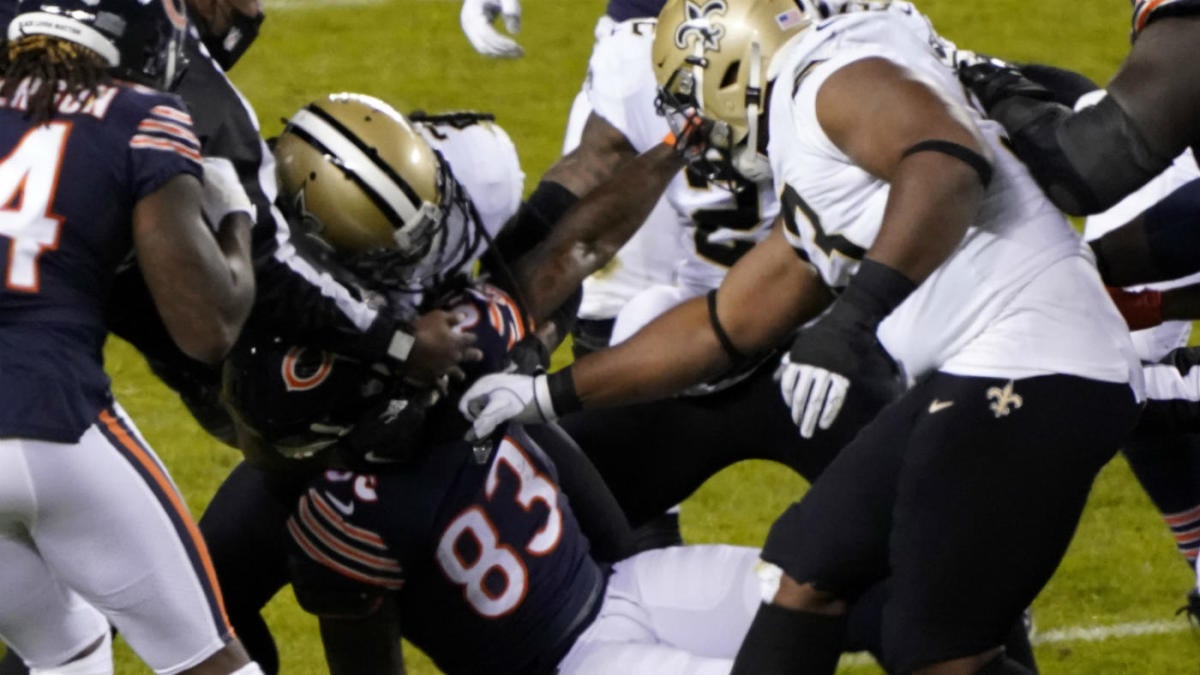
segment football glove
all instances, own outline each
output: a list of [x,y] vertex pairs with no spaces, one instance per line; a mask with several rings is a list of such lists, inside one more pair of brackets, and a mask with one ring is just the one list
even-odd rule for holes
[[956,68],[958,76],[963,85],[976,96],[985,111],[990,113],[994,107],[1002,101],[1016,96],[1020,96],[1040,101],[1054,101],[1053,92],[1025,76],[1017,66],[1003,60],[968,51],[958,51],[956,58]]
[[816,429],[828,430],[840,411],[849,389],[850,381],[844,376],[813,365],[792,362],[790,354],[784,354],[778,372],[780,388],[785,402],[789,405],[793,421],[798,426],[802,438],[812,438]]
[[803,437],[810,439],[817,428],[824,430],[832,426],[852,388],[864,401],[886,404],[899,397],[904,391],[903,379],[899,368],[876,337],[874,324],[864,321],[854,312],[836,306],[818,320],[801,330],[777,372],[782,394]]
[[483,376],[462,395],[459,404],[460,413],[473,422],[467,441],[475,441],[489,437],[496,429],[507,422],[528,423],[542,423],[554,421],[559,418],[553,406],[547,375],[526,375],[502,373]]
[[524,55],[523,49],[513,39],[498,32],[492,23],[498,16],[502,16],[505,28],[512,36],[520,32],[521,9],[519,0],[464,0],[460,16],[461,25],[464,33],[477,52],[486,56],[501,58],[518,58]]
[[247,214],[253,222],[255,215],[255,208],[246,193],[230,160],[222,157],[203,157],[203,190],[201,204],[203,215],[214,232],[218,231],[225,218],[232,214],[240,212]]

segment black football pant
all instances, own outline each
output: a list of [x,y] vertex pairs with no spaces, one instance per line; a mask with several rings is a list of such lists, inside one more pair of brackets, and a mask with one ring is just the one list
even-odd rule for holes
[[880,403],[858,399],[853,388],[832,429],[818,432],[813,439],[802,439],[773,377],[774,361],[763,364],[746,379],[725,390],[702,396],[686,396],[618,408],[585,411],[567,416],[560,423],[594,463],[634,527],[639,526],[686,499],[709,478],[730,465],[745,459],[766,459],[787,465],[811,483],[841,449],[879,410]]
[[267,473],[242,462],[230,474],[219,488],[199,521],[199,527],[207,545],[222,592],[227,615],[236,633],[250,655],[268,675],[279,672],[279,658],[273,638],[260,612],[275,594],[289,583],[287,563],[288,547],[287,521],[309,481],[309,474],[294,475]]
[[889,672],[907,673],[921,666],[979,653],[1003,644],[1016,622],[1055,570],[1074,532],[1096,473],[1113,455],[1136,421],[1138,410],[1129,386],[1058,375],[1007,381],[936,373],[883,411],[836,457],[802,500],[789,508],[771,528],[762,557],[780,566],[791,578],[851,601],[885,579],[891,588],[882,611],[882,647]]

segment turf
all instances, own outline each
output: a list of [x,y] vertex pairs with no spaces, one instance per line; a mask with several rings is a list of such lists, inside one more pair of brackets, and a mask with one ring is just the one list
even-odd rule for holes
[[[603,10],[604,0],[524,0],[525,24],[520,39],[528,55],[517,61],[491,61],[473,53],[459,31],[457,0],[267,0],[268,16],[262,37],[232,74],[257,109],[267,134],[278,132],[281,119],[311,99],[332,91],[363,91],[394,102],[402,108],[437,110],[472,108],[493,111],[515,140],[524,161],[527,191],[559,152],[566,114],[584,76],[592,40],[591,27]],[[1159,518],[1120,459],[1103,471],[1078,535],[1058,574],[1034,606],[1038,631],[1139,621],[1179,621],[1172,616],[1192,580]],[[997,0],[990,2],[931,0],[920,4],[944,35],[966,47],[1020,60],[1038,60],[1075,68],[1101,82],[1109,78],[1126,52],[1129,3],[1124,0]],[[194,512],[198,514],[238,456],[199,432],[170,392],[155,380],[128,346],[114,340],[106,352],[117,395],[172,471]],[[757,546],[775,515],[803,492],[804,483],[783,469],[762,463],[746,463],[718,475],[683,507],[685,535],[692,542],[723,541]],[[1200,659],[1198,641],[1186,631],[1096,642],[1068,641],[1039,646],[1038,655],[1045,673],[1195,673]],[[269,606],[268,616],[280,646],[285,674],[326,673],[313,620],[299,611],[287,590]],[[117,673],[148,673],[120,644]],[[419,675],[438,672],[414,654],[409,671]],[[877,672],[876,667],[855,662],[845,672]]]

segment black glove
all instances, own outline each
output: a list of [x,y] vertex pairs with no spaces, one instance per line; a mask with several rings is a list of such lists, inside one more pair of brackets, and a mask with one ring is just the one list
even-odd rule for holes
[[1040,101],[1055,101],[1055,94],[1046,87],[1026,77],[1017,66],[995,58],[976,55],[972,57],[960,60],[957,67],[957,74],[964,86],[976,96],[986,112],[991,113],[997,104],[1005,100],[1018,96]]
[[811,438],[817,428],[828,429],[834,422],[851,392],[857,402],[874,410],[899,397],[904,391],[904,379],[897,365],[876,337],[878,324],[916,288],[914,283],[896,270],[870,259],[864,259],[857,274],[829,311],[799,332],[776,374],[782,394],[803,437]]

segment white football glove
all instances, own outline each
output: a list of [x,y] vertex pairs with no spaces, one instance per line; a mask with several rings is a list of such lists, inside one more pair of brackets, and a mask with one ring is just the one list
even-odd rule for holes
[[461,25],[464,33],[477,52],[486,56],[502,58],[517,58],[523,56],[523,50],[513,39],[498,32],[492,22],[501,15],[507,32],[515,36],[520,31],[521,9],[519,0],[464,0],[460,16]]
[[216,232],[225,218],[234,213],[244,212],[253,220],[255,216],[255,208],[246,193],[230,160],[222,157],[203,157],[203,191],[201,203],[202,211],[211,228]]
[[792,362],[789,354],[785,353],[776,374],[784,401],[790,408],[793,421],[798,427],[802,438],[812,438],[816,428],[826,430],[833,424],[844,402],[851,382],[844,376],[813,365]]
[[521,423],[542,423],[554,421],[558,417],[553,408],[546,374],[536,376],[502,373],[482,376],[462,396],[459,403],[459,411],[472,422],[472,441],[485,438],[503,423],[511,421]]

